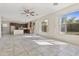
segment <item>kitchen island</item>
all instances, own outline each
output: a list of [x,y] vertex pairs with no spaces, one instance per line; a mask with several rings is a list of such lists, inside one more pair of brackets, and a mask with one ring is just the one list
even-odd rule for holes
[[18,35],[21,34],[19,35],[24,34],[24,30],[14,30],[13,33],[14,35]]

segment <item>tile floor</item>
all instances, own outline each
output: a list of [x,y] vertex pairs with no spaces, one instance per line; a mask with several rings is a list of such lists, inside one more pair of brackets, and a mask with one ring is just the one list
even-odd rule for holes
[[78,56],[79,54],[79,47],[74,45],[62,42],[53,40],[54,39],[47,39],[43,37],[35,35],[15,35],[17,36],[10,35],[7,35],[3,36],[0,40],[0,56]]

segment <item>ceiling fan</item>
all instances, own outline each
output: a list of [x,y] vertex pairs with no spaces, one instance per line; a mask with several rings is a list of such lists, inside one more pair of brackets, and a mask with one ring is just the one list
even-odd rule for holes
[[25,14],[27,16],[37,16],[39,14],[37,14],[33,11],[25,8],[24,7],[22,11],[24,12],[20,14]]

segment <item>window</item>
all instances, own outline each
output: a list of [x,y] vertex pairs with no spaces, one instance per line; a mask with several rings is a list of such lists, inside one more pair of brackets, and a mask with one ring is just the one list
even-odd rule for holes
[[79,11],[77,11],[75,12],[69,13],[61,17],[61,31],[64,32],[79,32]]
[[43,20],[42,25],[42,32],[47,32],[48,30],[48,20]]

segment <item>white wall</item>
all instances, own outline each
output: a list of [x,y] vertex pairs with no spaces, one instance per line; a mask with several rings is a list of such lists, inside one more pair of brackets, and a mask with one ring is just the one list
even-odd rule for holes
[[[60,26],[60,17],[65,14],[70,12],[77,11],[79,10],[79,4],[75,4],[75,5],[70,6],[56,12],[49,15],[43,17],[36,20],[36,29],[35,29],[37,34],[39,34],[45,36],[49,38],[56,38],[60,40],[70,42],[75,44],[79,44],[79,35],[70,35],[63,33],[61,33]],[[49,29],[47,33],[45,33],[41,32],[41,23],[43,19],[48,19],[49,23]]]

